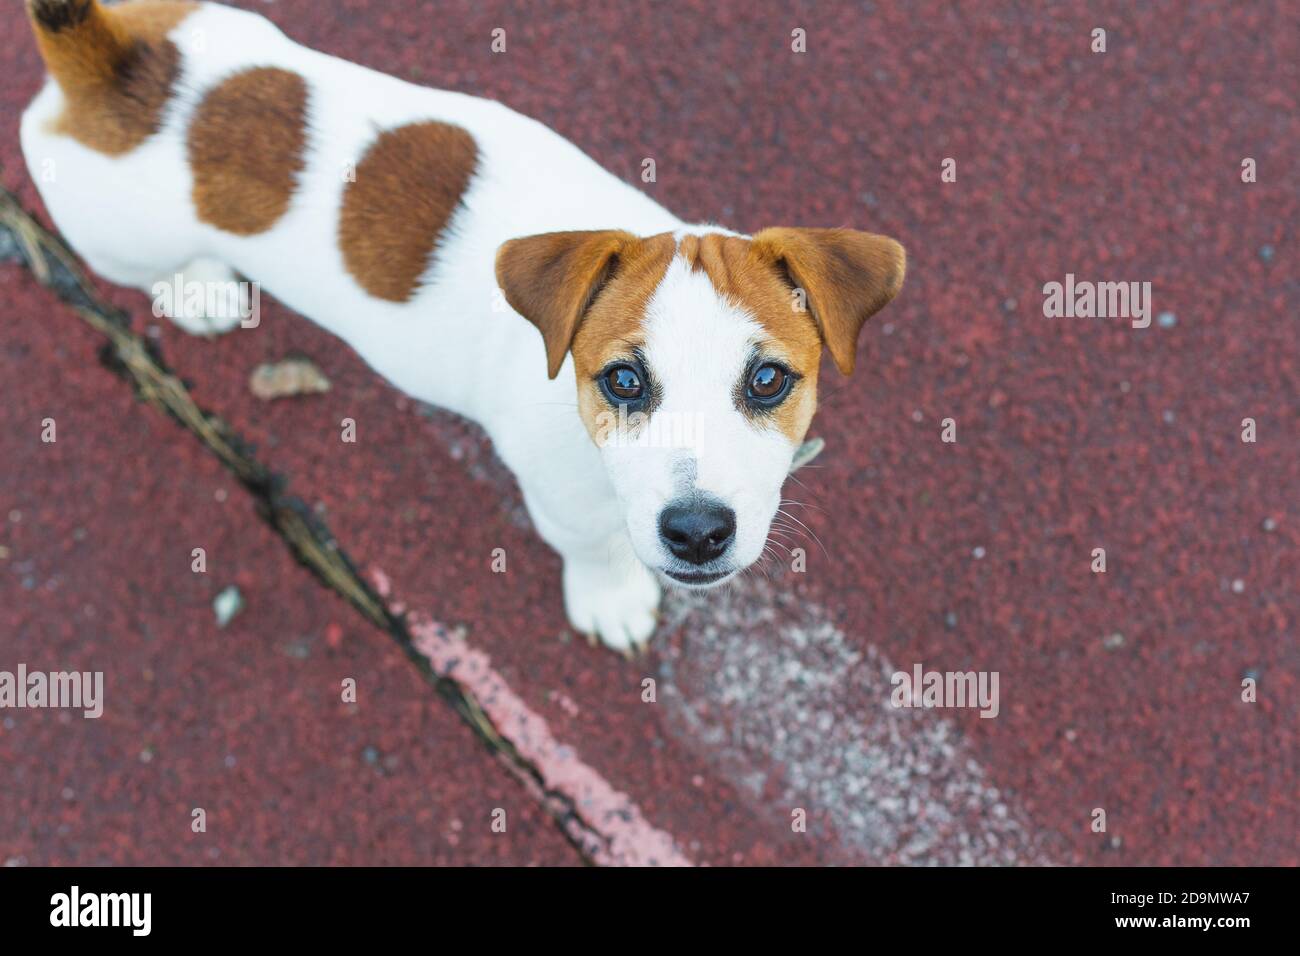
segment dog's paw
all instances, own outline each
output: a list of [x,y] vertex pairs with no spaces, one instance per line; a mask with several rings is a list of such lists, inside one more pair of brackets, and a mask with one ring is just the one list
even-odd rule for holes
[[661,593],[659,583],[651,572],[638,561],[598,563],[581,562],[565,561],[563,580],[565,604],[570,623],[579,633],[596,636],[608,647],[626,655],[643,649],[655,630]]
[[169,318],[181,329],[193,335],[214,336],[228,332],[239,326],[251,313],[248,283],[239,281],[237,274],[227,266],[214,260],[200,258],[189,263],[180,272],[161,278],[152,287],[155,314]]

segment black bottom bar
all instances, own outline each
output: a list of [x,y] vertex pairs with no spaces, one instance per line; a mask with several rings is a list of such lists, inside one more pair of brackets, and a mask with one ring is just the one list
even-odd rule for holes
[[1185,940],[1201,938],[1229,945],[1260,932],[1275,934],[1288,925],[1297,872],[1283,869],[807,869],[655,871],[480,869],[76,869],[0,870],[0,913],[7,943],[38,936],[82,941],[244,942],[288,936],[300,943],[370,942],[400,936],[488,929],[484,943],[498,942],[501,931],[519,927],[539,940],[572,934],[585,945],[628,939],[677,932],[689,925],[716,927],[730,937],[763,936],[778,924],[803,934],[806,941],[847,932],[859,940],[1072,940],[1098,937]]

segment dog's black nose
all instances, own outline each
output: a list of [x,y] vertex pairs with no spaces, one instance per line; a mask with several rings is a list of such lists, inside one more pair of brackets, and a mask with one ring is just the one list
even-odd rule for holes
[[685,506],[669,506],[661,512],[659,523],[660,534],[666,546],[674,556],[691,564],[702,565],[722,555],[730,544],[736,528],[734,510],[718,504],[694,504]]

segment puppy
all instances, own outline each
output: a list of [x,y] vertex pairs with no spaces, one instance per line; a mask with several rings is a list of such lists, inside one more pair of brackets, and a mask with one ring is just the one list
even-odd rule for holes
[[[210,3],[137,0],[105,8],[96,0],[27,0],[35,37],[51,78],[23,115],[22,146],[32,175],[59,230],[92,268],[109,280],[154,294],[176,281],[238,292],[241,274],[339,337],[398,389],[480,422],[518,480],[537,531],[562,556],[564,602],[573,627],[620,651],[642,645],[653,635],[662,582],[688,588],[717,587],[762,556],[786,475],[814,414],[821,350],[847,375],[853,370],[858,334],[865,320],[896,296],[904,277],[904,250],[890,238],[844,229],[770,228],[748,236],[710,225],[689,225],[604,170],[558,134],[496,102],[413,85],[302,47],[261,16]],[[215,333],[241,325],[241,306],[210,295],[166,297],[169,317],[191,333]]]

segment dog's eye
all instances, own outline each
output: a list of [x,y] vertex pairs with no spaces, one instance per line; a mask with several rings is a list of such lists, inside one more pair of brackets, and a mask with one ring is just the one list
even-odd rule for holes
[[768,363],[756,368],[752,374],[748,386],[748,394],[751,399],[761,404],[773,404],[785,395],[792,377],[779,365]]
[[617,398],[626,401],[635,401],[641,397],[644,389],[641,377],[635,369],[627,365],[618,365],[608,370],[605,375],[605,383],[610,393]]

